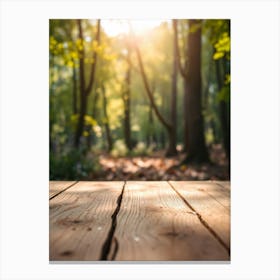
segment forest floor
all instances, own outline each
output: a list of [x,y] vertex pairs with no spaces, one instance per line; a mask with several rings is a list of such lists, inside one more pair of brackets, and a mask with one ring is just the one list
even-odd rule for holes
[[93,177],[99,180],[229,180],[228,165],[225,154],[220,145],[215,145],[212,149],[210,155],[212,163],[207,163],[198,165],[194,164],[184,165],[180,165],[180,163],[186,155],[182,153],[175,157],[170,158],[164,157],[164,151],[155,152],[152,156],[142,156],[120,157],[116,158],[106,154],[99,155],[99,163],[101,166],[101,171]]

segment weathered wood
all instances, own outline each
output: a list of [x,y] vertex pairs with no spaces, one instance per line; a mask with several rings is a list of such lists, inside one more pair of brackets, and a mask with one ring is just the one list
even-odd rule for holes
[[50,181],[49,184],[49,199],[53,198],[54,196],[63,191],[74,184],[75,184],[76,181]]
[[230,189],[225,187],[217,182],[218,181],[191,181],[193,182],[188,182],[189,185],[191,185],[201,192],[205,192],[214,199],[222,205],[228,209],[230,208]]
[[215,183],[221,186],[230,191],[230,182],[228,181],[212,181]]
[[218,186],[214,183],[204,182],[193,182],[171,181],[170,183],[176,190],[191,206],[201,217],[206,223],[218,236],[223,242],[228,249],[230,246],[230,215],[229,192],[223,192],[222,188]]
[[[191,261],[200,260],[229,260],[229,255],[227,251],[221,244],[209,231],[201,222],[198,217],[176,193],[167,182],[127,182],[124,189],[120,211],[117,217],[117,225],[114,237],[114,243],[119,248],[115,256],[115,260],[173,260],[187,260]],[[224,206],[222,211],[226,211]],[[112,250],[116,249],[113,245]]]
[[111,217],[117,206],[117,201],[123,189],[124,182],[78,182],[77,184],[50,200],[50,260],[65,260],[88,261],[99,260],[101,255],[103,245],[111,228]]

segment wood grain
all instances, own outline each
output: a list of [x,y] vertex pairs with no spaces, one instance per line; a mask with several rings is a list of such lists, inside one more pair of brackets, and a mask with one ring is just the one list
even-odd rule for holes
[[217,182],[211,181],[188,181],[190,182],[186,182],[193,187],[194,187],[200,192],[206,192],[206,196],[208,195],[210,196],[223,206],[227,208],[228,209],[230,209],[230,189],[225,187]]
[[124,182],[78,182],[77,184],[50,200],[50,233],[49,237],[50,249],[50,261],[56,260],[87,261],[99,260],[103,245],[110,230],[111,226],[111,217],[117,206],[117,200],[123,188]]
[[212,181],[215,183],[221,186],[230,191],[231,186],[229,181]]
[[63,191],[72,185],[75,184],[76,181],[50,181],[49,184],[49,199],[53,198],[54,196]]
[[192,261],[199,260],[229,260],[229,255],[227,251],[200,221],[196,214],[191,210],[171,187],[167,182],[127,182],[124,191],[120,211],[117,217],[117,226],[115,231],[114,242],[118,245],[118,249],[115,260],[136,260],[141,261],[154,260],[158,261],[167,260],[172,261],[179,260],[183,261],[188,260]]
[[218,235],[228,248],[230,247],[230,208],[229,197],[230,193],[228,191],[224,191],[228,189],[223,189],[215,183],[204,182],[193,182],[171,181],[171,184],[180,194],[192,207],[195,211],[201,215],[201,217],[217,235]]

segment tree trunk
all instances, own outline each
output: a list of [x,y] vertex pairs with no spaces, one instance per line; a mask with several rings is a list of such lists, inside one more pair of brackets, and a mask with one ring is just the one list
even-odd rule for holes
[[[145,71],[142,59],[141,53],[137,45],[136,40],[134,40],[134,46],[136,53],[138,61],[140,67],[140,71],[141,75],[148,97],[150,101],[151,106],[156,115],[158,119],[167,131],[169,138],[169,146],[172,145],[174,146],[174,139],[172,139],[170,138],[172,134],[172,138],[174,135],[172,132],[172,123],[169,123],[163,116],[156,105],[151,89],[149,85],[147,77]],[[166,156],[168,156],[167,153]],[[176,150],[176,145],[175,148]]]
[[[84,115],[85,117],[87,106],[86,108],[87,102],[87,96],[85,88],[85,84],[84,63],[84,49],[82,48],[79,52],[79,66],[80,96],[80,106],[78,122],[75,137],[75,141],[74,143],[76,148],[78,148],[80,144],[80,139],[82,135],[84,128]],[[79,34],[79,38],[83,44],[83,33],[81,24],[81,20],[77,20]]]
[[[94,120],[96,121],[98,116],[97,104],[99,96],[98,90],[94,92],[93,100],[92,115]],[[92,145],[96,144],[97,138],[95,133],[92,133],[91,141]]]
[[[224,145],[227,157],[230,163],[230,100],[227,101],[229,102],[225,101],[223,105],[222,118],[224,123],[223,127],[224,141]],[[231,73],[230,72],[230,69],[229,70],[228,67],[226,58],[224,56],[223,61],[224,73],[227,74]],[[229,69],[230,67],[230,65],[229,64]]]
[[189,91],[187,95],[187,99],[188,105],[187,109],[188,113],[188,118],[187,122],[189,135],[188,133],[189,144],[187,156],[184,162],[194,162],[199,163],[208,161],[208,152],[205,143],[203,121],[202,115],[201,88],[201,21],[199,20],[190,20],[189,23],[188,46],[188,65],[189,69],[188,76],[188,85]]
[[[79,19],[77,20],[78,30],[78,36],[82,44],[82,49],[79,50],[79,68],[80,90],[80,106],[78,122],[75,135],[74,144],[75,147],[78,148],[80,144],[80,140],[84,130],[84,116],[86,115],[87,109],[87,98],[91,91],[95,78],[95,72],[97,60],[97,55],[96,51],[93,51],[93,61],[90,73],[90,80],[88,86],[86,86],[85,81],[85,75],[84,70],[85,72],[84,63],[85,53],[83,44],[84,40],[83,32],[82,27],[81,20]],[[99,45],[100,41],[100,20],[98,20],[97,27],[96,39]]]
[[187,57],[188,55],[187,50],[187,45],[185,45],[184,54],[184,59],[183,64],[182,66],[180,52],[178,40],[178,23],[175,19],[172,21],[173,25],[173,30],[175,39],[174,40],[174,45],[176,49],[176,55],[177,65],[181,75],[183,79],[183,87],[184,91],[183,100],[183,120],[184,134],[183,138],[184,142],[184,148],[185,152],[188,152],[189,146],[189,133],[188,122],[189,116],[188,103],[189,105],[188,96],[189,92],[188,83],[188,62]]
[[107,142],[108,151],[110,152],[112,149],[113,144],[112,143],[112,139],[109,124],[109,120],[107,112],[107,101],[105,88],[106,87],[102,86],[102,90],[101,90],[103,98],[103,112],[105,120],[105,122],[104,124],[106,136]]
[[189,129],[188,125],[189,115],[189,108],[188,110],[189,100],[188,95],[189,93],[188,82],[186,78],[183,78],[183,88],[184,92],[183,97],[183,133],[184,147],[184,151],[188,153],[189,151]]
[[77,76],[76,72],[75,63],[74,59],[72,59],[73,65],[73,93],[72,91],[73,95],[73,113],[75,116],[78,112],[77,103],[77,94],[78,90],[77,83]]
[[[228,159],[230,162],[230,113],[229,109],[230,110],[229,106],[225,100],[220,100],[219,102],[220,116],[220,120],[221,124],[222,132],[223,145]],[[219,91],[223,88],[224,84],[224,79],[225,75],[222,72],[221,61],[217,60],[215,64],[216,66],[216,72],[218,87]]]
[[176,144],[177,140],[176,142],[177,136],[176,138],[177,128],[177,85],[178,59],[177,38],[176,34],[174,34],[173,37],[173,65],[172,82],[172,86],[171,107],[171,124],[172,124],[171,128],[169,132],[169,146],[166,153],[166,156],[173,156],[177,155]]
[[155,113],[159,120],[167,130],[170,130],[171,128],[171,124],[166,121],[160,112],[155,103],[155,101],[151,90],[149,85],[147,77],[145,72],[141,54],[139,49],[137,45],[135,43],[135,48],[137,56],[138,61],[139,63],[141,76],[149,99],[150,101],[150,103]]
[[131,80],[131,62],[130,55],[131,55],[129,47],[128,46],[127,53],[127,69],[125,81],[126,82],[125,87],[123,94],[124,108],[124,133],[125,143],[128,149],[130,150],[132,149],[131,136],[130,116],[130,98],[131,92],[130,94]]
[[149,118],[148,116],[149,124],[149,130],[150,132],[148,141],[148,145],[151,145],[155,143],[156,141],[155,133],[154,129],[154,125],[153,110],[151,106],[149,108]]

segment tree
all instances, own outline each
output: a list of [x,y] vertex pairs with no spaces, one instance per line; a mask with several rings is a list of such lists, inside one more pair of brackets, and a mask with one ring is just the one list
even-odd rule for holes
[[201,98],[202,94],[201,89],[201,22],[200,20],[189,20],[188,47],[188,62],[189,66],[188,79],[189,94],[188,95],[188,108],[189,115],[187,120],[189,131],[189,146],[186,161],[191,162],[201,162],[208,161],[208,152],[205,143],[203,122],[202,113],[202,102]]
[[216,75],[215,76],[215,81],[217,85],[216,94],[216,103],[218,115],[219,124],[222,143],[228,159],[230,162],[230,20],[222,19],[218,20],[207,20],[205,24],[205,29],[208,33],[208,37],[214,52],[212,56],[212,60],[214,63],[214,67],[213,71]]
[[122,95],[124,106],[124,136],[126,145],[129,150],[131,150],[132,149],[131,136],[130,113],[131,93],[131,71],[132,67],[131,56],[131,43],[127,37],[126,40],[126,46],[127,44],[126,53],[126,59],[127,67],[125,77],[125,83],[123,91],[123,97]]
[[105,87],[102,83],[101,90],[101,91],[103,99],[103,108],[104,122],[106,137],[107,141],[107,145],[108,151],[111,151],[113,146],[113,144],[110,130],[109,121],[107,110],[107,100]]
[[[76,47],[73,43],[74,35],[73,31],[76,26],[76,22],[73,20],[50,20],[50,27],[49,54],[50,62],[50,105],[50,143],[52,151],[59,150],[66,141],[69,143],[72,142],[72,137],[71,133],[65,135],[66,131],[72,130],[69,124],[70,115],[77,112],[77,67],[77,51]],[[57,110],[61,113],[56,114]]]
[[[187,49],[187,45],[185,41],[184,43],[185,47],[184,50],[183,63],[181,62],[181,58],[179,44],[178,39],[179,41],[178,34],[178,20],[174,19],[173,18],[172,22],[174,34],[174,40],[176,49],[177,65],[180,73],[183,79],[183,87],[184,91],[183,102],[183,113],[184,139],[184,148],[187,153],[189,150],[189,132],[188,121],[189,117],[188,102],[188,93],[189,95],[188,88],[188,70]],[[185,35],[183,34],[182,38]]]
[[172,83],[172,88],[171,93],[172,91],[171,102],[171,123],[172,123],[170,135],[169,140],[170,142],[169,147],[166,154],[168,156],[173,156],[177,154],[176,146],[176,142],[177,136],[176,138],[177,128],[177,83],[178,61],[177,56],[178,58],[177,39],[175,32],[173,35],[173,62]]
[[215,61],[217,80],[219,92],[220,122],[221,122],[223,138],[223,145],[228,159],[230,162],[230,101],[229,97],[230,93],[230,66],[229,62],[230,42],[229,38],[230,34],[230,21],[225,19],[224,24],[227,32],[221,34],[221,37],[215,45],[216,51],[214,55],[214,59],[218,57]]
[[[178,52],[178,62],[180,71],[184,79],[184,110],[186,111],[185,116],[185,143],[187,150],[187,156],[184,162],[194,162],[199,163],[208,161],[208,152],[205,143],[202,110],[202,103],[201,98],[202,94],[201,89],[201,20],[189,20],[188,25],[189,28],[188,33],[186,54],[184,67],[181,65],[179,53],[178,40],[176,44]],[[175,36],[178,37],[177,32],[177,23],[174,19],[173,25]]]
[[[79,53],[79,74],[80,96],[80,101],[79,116],[75,135],[75,139],[74,143],[75,147],[79,147],[80,143],[80,139],[84,130],[84,118],[86,114],[87,110],[87,99],[92,89],[94,82],[96,65],[97,61],[97,54],[96,50],[93,50],[93,61],[91,66],[90,75],[90,79],[87,86],[85,79],[85,67],[84,63],[85,55],[84,42],[84,38],[82,26],[82,23],[80,19],[77,20],[79,39],[80,44]],[[98,20],[97,25],[96,40],[98,45],[100,42],[100,20]]]
[[[160,112],[159,109],[156,104],[154,98],[153,93],[149,84],[147,76],[145,70],[142,58],[142,56],[135,37],[132,30],[132,27],[130,26],[132,36],[134,40],[133,41],[134,50],[136,51],[136,54],[140,70],[140,72],[144,85],[147,94],[150,102],[151,107],[155,113],[155,114],[160,122],[165,128],[168,134],[169,144],[169,145],[166,152],[166,156],[172,156],[176,154],[177,153],[176,148],[176,128],[175,128],[173,123],[166,120]],[[175,62],[173,71],[172,88],[175,92],[172,93],[172,107],[171,109],[172,121],[176,120],[176,115],[174,119],[174,115],[176,114],[176,81],[177,83],[176,74],[176,62]]]

